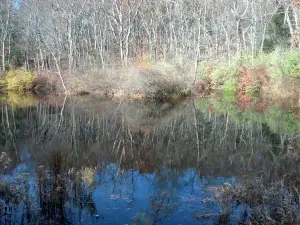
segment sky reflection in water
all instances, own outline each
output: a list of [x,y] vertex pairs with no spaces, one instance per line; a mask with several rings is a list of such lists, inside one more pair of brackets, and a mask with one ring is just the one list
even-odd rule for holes
[[[213,213],[219,213],[220,209],[215,203],[212,198],[212,194],[209,190],[209,187],[215,187],[226,182],[232,183],[236,182],[234,178],[200,178],[195,169],[187,169],[184,171],[179,171],[182,175],[174,180],[168,179],[169,174],[177,171],[170,169],[165,169],[159,172],[159,176],[156,171],[152,174],[142,174],[137,171],[132,170],[126,171],[119,171],[117,164],[109,164],[104,172],[100,172],[95,175],[95,185],[92,189],[91,200],[95,206],[95,210],[93,216],[87,206],[80,209],[74,204],[70,204],[66,199],[64,212],[67,221],[72,224],[131,224],[144,216],[153,221],[157,220],[158,224],[181,224],[200,223],[196,219],[197,215]],[[38,205],[39,194],[38,190],[36,164],[34,161],[29,161],[21,163],[9,174],[0,176],[1,181],[13,182],[21,176],[28,174],[29,193],[31,202]],[[23,200],[17,207],[15,220],[16,224],[21,224],[24,219],[25,205]],[[10,221],[9,214],[2,217],[1,222],[4,223]],[[156,203],[162,203],[158,213],[152,205]],[[211,221],[212,225],[215,222]]]

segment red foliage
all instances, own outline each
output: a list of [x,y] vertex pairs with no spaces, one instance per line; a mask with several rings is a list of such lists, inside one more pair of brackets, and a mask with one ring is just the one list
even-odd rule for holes
[[251,75],[251,72],[248,70],[244,69],[240,69],[238,72],[238,86],[241,91],[242,91],[246,90],[244,89],[252,85],[253,83]]
[[251,96],[247,95],[243,90],[242,92],[240,92],[238,97],[239,97],[237,104],[237,107],[241,110],[246,110],[250,108],[251,102]]
[[[268,72],[266,67],[260,66],[262,67],[252,68],[243,68],[239,69],[237,73],[238,75],[238,99],[237,107],[242,110],[247,110],[250,106],[251,100],[251,96],[247,95],[245,91],[247,87],[251,87],[255,84],[257,84],[261,86],[267,83],[269,80]],[[266,110],[266,105],[257,103],[255,107],[255,110],[259,112],[264,112],[262,111]]]
[[238,71],[238,85],[240,90],[243,91],[248,87],[249,87],[255,84],[256,83],[260,85],[261,86],[267,84],[269,81],[269,79],[267,67],[261,66],[260,67],[252,68],[243,68],[239,70]]
[[260,67],[252,68],[243,68],[239,70],[238,71],[238,83],[239,89],[243,91],[246,88],[255,84],[253,83],[256,83],[261,86],[266,84],[267,82],[268,84],[269,79],[267,67],[261,66]]
[[245,92],[241,92],[239,96],[239,100],[244,101],[242,102],[247,102],[247,103],[251,102],[251,96],[247,95]]

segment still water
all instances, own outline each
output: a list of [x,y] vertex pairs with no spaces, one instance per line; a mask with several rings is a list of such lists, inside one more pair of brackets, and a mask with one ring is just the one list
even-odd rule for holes
[[265,184],[282,179],[284,174],[299,171],[300,154],[296,150],[299,146],[299,139],[300,120],[297,106],[277,106],[260,99],[250,102],[243,102],[231,99],[216,98],[192,100],[179,104],[166,103],[161,105],[131,101],[111,101],[98,99],[91,97],[52,97],[40,99],[25,97],[18,99],[9,97],[1,100],[0,114],[0,224],[242,224],[246,211],[236,206],[225,221],[222,216],[223,210],[217,199],[220,186],[226,184],[235,185],[240,180],[262,178]]

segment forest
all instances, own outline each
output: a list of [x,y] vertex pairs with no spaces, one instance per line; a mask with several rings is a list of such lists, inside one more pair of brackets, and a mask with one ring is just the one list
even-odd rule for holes
[[196,61],[224,55],[229,59],[238,54],[245,52],[250,52],[255,56],[260,52],[273,50],[277,45],[298,47],[299,38],[298,33],[299,8],[296,1],[285,1],[223,0],[219,1],[209,0],[202,1],[192,0],[162,0],[158,1],[142,0],[123,0],[103,1],[88,0],[84,1],[28,0],[22,0],[18,2],[11,0],[1,0],[1,24],[2,66],[3,70],[12,63],[20,63],[31,64],[38,69],[44,69],[55,68],[57,60],[58,65],[71,70],[80,67],[104,67],[115,62],[126,64],[130,61],[146,55],[152,60],[171,58],[182,58]]
[[[299,68],[297,62],[300,36],[299,32],[300,2],[296,0],[240,0],[206,0],[202,1],[194,0],[119,0],[105,1],[87,0],[83,1],[75,0],[22,0],[18,1],[10,0],[0,0],[0,40],[1,46],[0,67],[2,71],[7,71],[13,68],[21,68],[26,71],[34,71],[38,75],[49,75],[49,71],[56,73],[53,79],[58,79],[63,89],[79,90],[81,86],[87,89],[97,80],[106,81],[113,78],[113,83],[123,83],[131,78],[128,74],[153,71],[165,77],[172,77],[173,73],[184,74],[187,79],[163,78],[163,82],[159,79],[152,83],[183,83],[188,80],[189,85],[204,77],[209,76],[212,69],[207,63],[219,59],[217,65],[224,64],[229,67],[234,64],[235,69],[242,62],[254,64],[260,56],[280,51],[279,55],[285,52],[292,62],[293,72]],[[109,83],[100,89],[113,89],[114,84]],[[260,64],[267,63],[272,56],[268,56]],[[76,79],[68,79],[70,75],[76,75]],[[100,74],[105,74],[104,78],[100,78]],[[113,74],[120,74],[120,78]],[[140,84],[132,84],[136,87]],[[133,78],[139,80],[144,78]]]

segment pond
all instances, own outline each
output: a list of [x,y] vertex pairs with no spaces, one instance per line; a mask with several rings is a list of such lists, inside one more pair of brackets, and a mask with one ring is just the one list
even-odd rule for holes
[[262,99],[247,101],[218,97],[188,100],[180,104],[165,103],[157,104],[138,101],[104,100],[93,97],[49,97],[41,99],[26,97],[7,96],[0,101],[0,224],[243,224],[251,215],[250,208],[238,205],[232,208],[228,216],[224,218],[224,207],[218,199],[221,188],[225,186],[235,186],[241,180],[245,181],[260,178],[265,185],[282,180],[285,174],[296,174],[299,168],[300,153],[296,152],[300,143],[299,131],[300,127],[299,107],[293,103],[274,104]]

